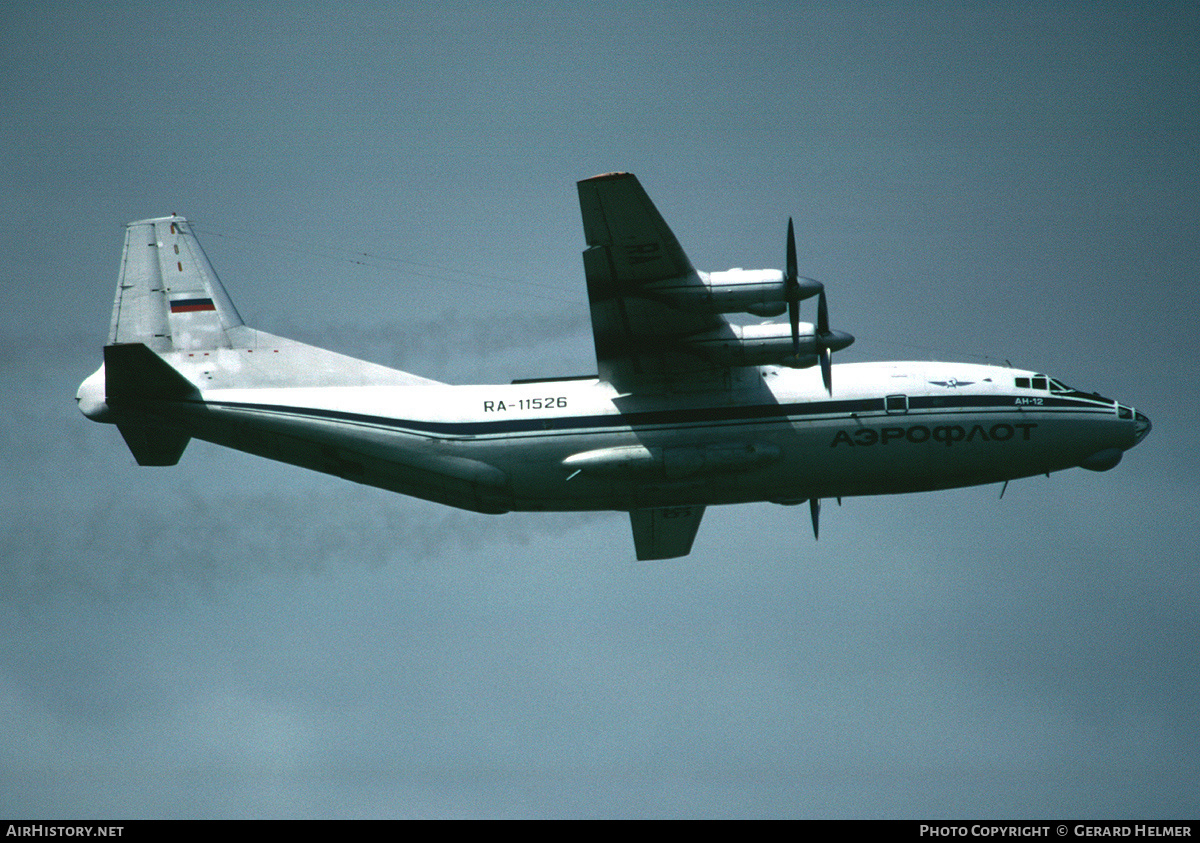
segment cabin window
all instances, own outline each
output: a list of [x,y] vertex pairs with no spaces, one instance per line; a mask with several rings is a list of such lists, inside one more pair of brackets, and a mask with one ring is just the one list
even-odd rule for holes
[[885,401],[885,411],[890,414],[899,414],[906,413],[908,409],[908,401],[906,395],[900,394],[886,396]]

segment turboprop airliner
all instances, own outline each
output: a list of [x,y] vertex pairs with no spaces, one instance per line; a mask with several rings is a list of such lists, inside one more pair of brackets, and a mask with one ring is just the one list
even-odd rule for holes
[[[246,327],[185,218],[175,215],[128,224],[109,333],[101,368],[81,383],[77,405],[88,419],[115,424],[139,465],[174,466],[192,438],[475,512],[612,510],[629,512],[638,560],[687,556],[707,506],[762,501],[808,505],[816,536],[821,499],[922,491],[996,483],[1076,467],[1110,470],[1151,428],[1150,419],[1126,404],[1072,388],[1044,373],[1001,366],[931,362],[873,362],[832,365],[832,354],[853,342],[853,336],[830,328],[825,287],[798,274],[794,228],[787,224],[786,269],[697,271],[634,174],[608,173],[577,182],[586,244],[583,259],[597,359],[596,375],[492,385],[449,385]],[[816,298],[815,323],[800,322],[801,302]]]

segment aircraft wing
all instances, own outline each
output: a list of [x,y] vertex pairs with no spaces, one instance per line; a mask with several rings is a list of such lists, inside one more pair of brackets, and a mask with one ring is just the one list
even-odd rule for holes
[[623,393],[669,390],[688,380],[712,379],[714,365],[697,354],[686,352],[678,341],[693,334],[730,331],[727,321],[720,314],[682,311],[654,298],[656,287],[703,284],[682,248],[634,175],[627,173],[607,173],[577,182],[587,248],[583,254],[599,375]]

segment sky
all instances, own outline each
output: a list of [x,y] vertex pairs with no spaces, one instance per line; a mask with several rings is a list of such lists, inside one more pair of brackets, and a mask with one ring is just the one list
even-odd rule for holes
[[[1200,8],[1193,3],[555,3],[8,3],[0,11],[0,365],[3,514],[0,528],[0,815],[39,818],[234,817],[581,817],[1194,818],[1200,805],[1200,634],[1195,526],[1200,520],[1200,457],[1187,428],[1199,409],[1194,382],[1200,266]],[[833,326],[858,337],[836,360],[921,359],[1009,362],[1133,404],[1155,422],[1151,435],[1108,474],[1074,470],[994,487],[844,501],[824,508],[820,542],[813,542],[806,509],[759,504],[709,509],[689,558],[637,564],[624,513],[475,515],[193,442],[176,468],[138,468],[115,430],[83,419],[72,397],[101,360],[126,221],[176,212],[189,217],[245,321],[255,327],[457,384],[595,372],[574,181],[614,169],[636,173],[698,268],[781,267],[787,217],[795,217],[801,271],[826,283]]]

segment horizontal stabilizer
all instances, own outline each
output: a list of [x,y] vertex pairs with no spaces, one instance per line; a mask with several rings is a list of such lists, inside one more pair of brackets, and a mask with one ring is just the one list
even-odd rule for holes
[[162,358],[143,343],[131,343],[105,346],[104,355],[107,399],[185,400],[199,394],[196,387]]
[[680,506],[635,510],[630,512],[637,559],[643,561],[667,559],[688,555],[705,510],[705,506]]
[[118,424],[118,429],[139,466],[172,466],[177,464],[190,439],[187,435],[173,431],[157,428]]
[[[171,401],[186,400],[199,394],[197,388],[142,342],[107,346],[103,349],[106,397],[109,402],[158,400]],[[140,466],[169,466],[177,464],[190,439],[187,435],[169,428],[118,423],[118,429]]]

